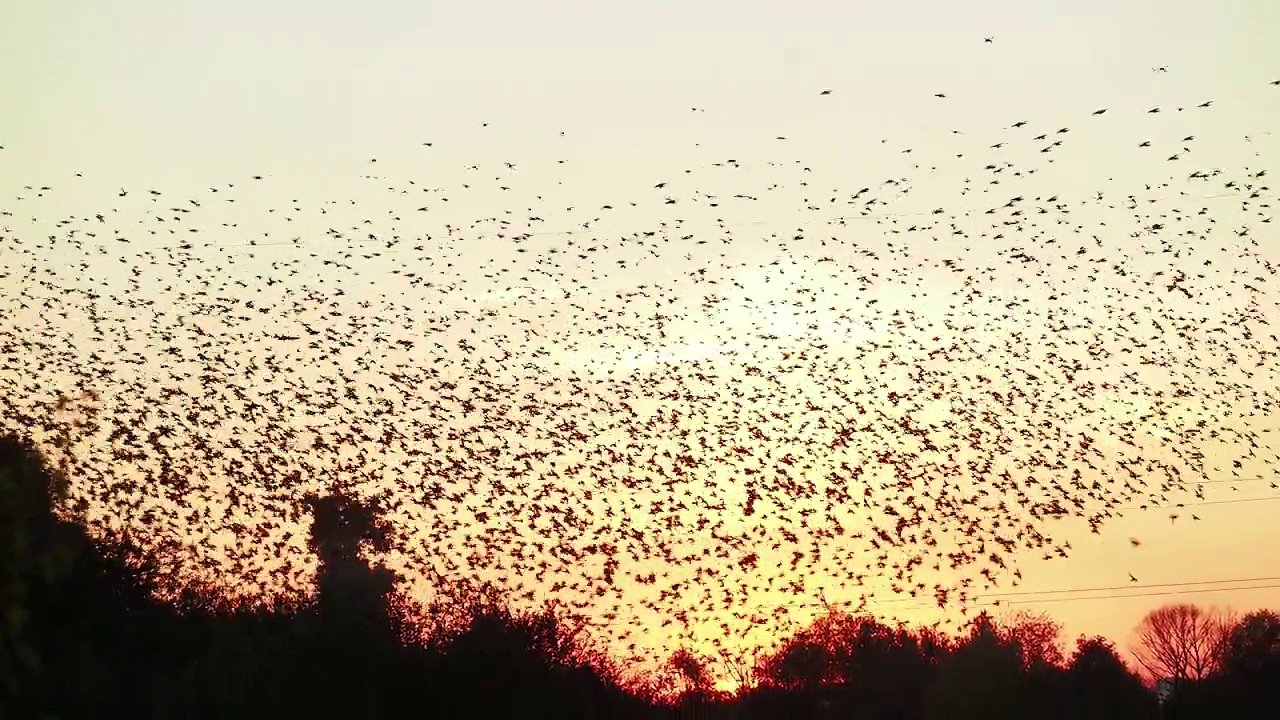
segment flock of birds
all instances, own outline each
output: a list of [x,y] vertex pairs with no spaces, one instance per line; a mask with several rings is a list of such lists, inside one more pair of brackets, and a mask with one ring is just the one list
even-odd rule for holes
[[[301,200],[242,212],[274,187],[263,174],[183,197],[158,189],[120,188],[108,208],[54,217],[38,215],[59,184],[26,186],[0,210],[0,330],[4,423],[47,446],[72,471],[72,506],[103,530],[123,530],[172,554],[182,575],[215,579],[232,595],[254,596],[307,587],[314,565],[306,550],[305,494],[338,486],[378,500],[398,532],[385,562],[418,592],[476,579],[499,582],[519,601],[557,600],[635,655],[659,650],[645,636],[669,625],[728,648],[750,628],[785,626],[791,601],[822,593],[866,608],[878,591],[950,606],[1020,577],[1015,553],[1065,558],[1071,547],[1051,536],[1054,521],[1075,516],[1095,528],[1132,507],[1174,507],[1194,493],[1213,443],[1237,449],[1231,472],[1274,469],[1275,451],[1258,425],[1276,412],[1280,258],[1270,231],[1274,199],[1265,168],[1193,164],[1194,135],[1133,142],[1160,152],[1160,176],[1139,187],[1032,193],[1071,130],[1013,121],[1000,141],[957,156],[964,180],[927,194],[928,171],[849,189],[819,189],[805,162],[768,164],[775,182],[725,198],[704,189],[691,171],[593,211],[532,205],[459,226],[446,201],[480,183],[481,166],[458,188],[368,175],[383,192],[377,200]],[[753,199],[798,197],[777,230],[738,222]],[[646,224],[610,234],[608,213],[627,207]],[[505,193],[520,181],[515,162],[496,168],[494,188]],[[546,225],[553,213],[581,218],[569,232]],[[754,161],[735,158],[697,172],[731,172]],[[1218,111],[1209,101],[1187,104],[1186,114]],[[1085,111],[1081,122],[1105,122],[1105,110]]]

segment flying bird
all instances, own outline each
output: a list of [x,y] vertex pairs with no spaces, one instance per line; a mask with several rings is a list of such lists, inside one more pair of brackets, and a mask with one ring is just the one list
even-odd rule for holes
[[[265,166],[188,188],[31,178],[1,198],[0,273],[14,291],[0,295],[0,423],[67,454],[70,499],[96,509],[100,531],[125,526],[159,550],[182,538],[181,571],[239,599],[308,591],[307,541],[287,535],[312,510],[311,494],[342,484],[386,505],[385,562],[430,590],[486,581],[533,607],[553,600],[623,648],[666,631],[730,641],[772,618],[774,603],[845,603],[853,610],[892,596],[968,611],[976,595],[1021,582],[1021,557],[1054,563],[1072,553],[1062,520],[1079,521],[1100,535],[1122,511],[1185,508],[1209,501],[1193,480],[1207,450],[1233,446],[1273,471],[1276,446],[1248,419],[1276,414],[1278,266],[1262,251],[1276,199],[1262,160],[1217,156],[1211,128],[1227,97],[1201,117],[1165,112],[1156,124],[1137,107],[1075,132],[1060,128],[992,116],[964,133],[886,133],[902,150],[875,166],[849,168],[788,141],[717,156],[705,135],[688,155],[662,154],[657,184],[620,165],[618,180],[571,191],[570,157],[481,159],[426,175],[395,171],[396,157],[336,169],[321,189],[289,183]],[[1092,133],[1129,150],[1061,169]],[[657,110],[680,118],[686,104]]]

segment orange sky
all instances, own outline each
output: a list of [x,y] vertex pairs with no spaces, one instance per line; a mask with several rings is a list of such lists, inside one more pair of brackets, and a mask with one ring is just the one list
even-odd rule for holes
[[[1265,550],[1275,529],[1265,522],[1279,493],[1269,487],[1268,464],[1260,460],[1239,468],[1240,482],[1226,482],[1231,472],[1209,472],[1203,500],[1189,497],[1176,522],[1168,518],[1170,510],[1133,510],[1105,525],[1103,535],[1091,535],[1083,523],[1050,523],[1049,530],[1058,541],[1068,540],[1073,548],[1070,558],[1046,561],[1029,552],[1019,563],[1024,582],[1013,591],[1033,593],[999,598],[1013,609],[1045,610],[1063,622],[1068,636],[1083,632],[1106,634],[1123,642],[1129,628],[1151,607],[1183,597],[1153,593],[1192,592],[1185,599],[1205,603],[1225,603],[1242,608],[1274,603],[1280,581],[1272,579],[1274,560]],[[731,608],[710,608],[693,613],[695,635],[685,638],[673,628],[655,628],[650,613],[635,605],[643,597],[653,597],[633,584],[618,583],[625,592],[615,599],[612,594],[584,609],[587,614],[610,623],[605,635],[628,629],[632,617],[646,623],[651,637],[641,638],[640,651],[653,651],[684,639],[710,653],[706,638],[719,634],[718,624],[734,611],[768,617],[779,604],[788,607],[789,617],[799,623],[822,611],[817,592],[833,603],[856,599],[858,591],[839,589],[840,578],[829,565],[807,575],[805,592],[757,590]],[[870,578],[866,585],[879,589],[881,602],[873,601],[872,609],[886,617],[930,623],[940,617],[926,599],[884,599],[885,584]],[[273,517],[234,513],[187,540],[203,547],[201,555],[224,556],[217,547],[236,544],[234,532],[213,529],[237,520],[250,528]],[[456,514],[464,523],[452,536],[466,535],[468,520],[478,511],[496,512],[484,502],[485,492],[469,491]],[[415,539],[414,527],[425,528],[431,514],[410,503],[393,517]],[[562,500],[601,512],[604,508],[623,506],[619,499],[588,501],[571,485]],[[218,518],[229,488],[212,476],[205,506]],[[708,467],[714,480],[706,485],[738,504],[742,499],[727,482],[733,469],[720,474]],[[1241,579],[1224,587],[1271,586],[1265,589],[1202,592],[1207,586],[1177,586],[1182,583]],[[1238,453],[1205,446],[1208,468],[1228,466]],[[273,538],[286,531],[295,533],[290,545],[300,553],[305,532],[303,525],[287,523],[272,530]],[[788,548],[770,554],[762,546],[761,576],[770,576],[773,563],[787,561]],[[665,570],[664,563],[625,564],[621,575]],[[748,637],[747,643],[768,643],[774,624],[764,624]],[[376,482],[362,484],[367,490],[381,490],[397,475],[375,470]],[[642,507],[665,496],[666,492],[631,494],[629,500]],[[850,531],[860,528],[858,516],[872,518],[855,508],[840,516]],[[737,505],[718,513],[721,518],[748,528]],[[645,517],[623,512],[624,525],[645,527]],[[632,407],[647,414],[662,409],[662,402],[645,409],[641,400],[632,400]],[[579,462],[580,453],[561,453],[561,465]],[[393,467],[403,458],[397,453],[376,463]],[[139,399],[120,395],[114,401],[134,406]],[[548,400],[558,397],[553,385],[539,394]],[[306,562],[297,566],[298,582],[305,582]],[[798,576],[776,571],[782,585]],[[1140,580],[1136,589],[1128,589],[1130,572]],[[161,502],[162,509],[179,514],[174,504]],[[629,471],[624,463],[615,469],[619,478]],[[243,490],[250,498],[262,492],[246,486]],[[622,638],[615,647],[620,649],[634,639]],[[214,431],[213,438],[228,438],[226,431]],[[673,446],[655,437],[657,448]],[[508,577],[506,581],[528,581],[528,577]],[[1130,599],[1113,596],[1131,593],[1140,595]],[[1140,547],[1130,546],[1130,537],[1140,540]],[[480,570],[481,576],[493,577],[493,571]],[[570,566],[568,576],[584,568]],[[431,561],[440,570],[442,557]],[[756,442],[756,453],[768,447]],[[570,600],[575,594],[555,593]]]
[[[698,588],[760,586],[693,619],[699,648],[719,633],[719,622],[771,615],[779,602],[800,622],[822,609],[814,601],[857,600],[841,571],[864,572],[869,550],[825,537],[817,566],[788,571],[792,544],[805,549],[803,522],[852,534],[890,520],[878,511],[904,502],[877,452],[915,453],[918,491],[969,497],[986,487],[967,476],[949,480],[944,461],[901,432],[818,453],[838,422],[861,425],[903,413],[887,393],[946,387],[944,399],[913,396],[913,419],[941,423],[970,403],[998,408],[987,393],[1039,389],[1013,413],[1005,458],[1012,466],[1102,428],[1166,408],[1182,427],[1240,423],[1261,438],[1275,438],[1273,416],[1221,420],[1251,410],[1214,380],[1252,389],[1274,408],[1275,341],[1192,330],[1180,339],[1147,323],[1156,308],[1209,327],[1255,303],[1274,329],[1278,320],[1274,277],[1257,274],[1280,258],[1259,171],[1273,166],[1277,9],[1266,3],[1167,3],[1157,17],[1101,0],[1010,10],[1010,2],[879,8],[814,3],[772,15],[765,7],[561,8],[389,2],[356,16],[291,2],[150,5],[142,0],[109,11],[47,4],[0,9],[0,60],[38,70],[4,78],[17,111],[0,116],[0,309],[15,338],[50,331],[51,350],[22,349],[5,359],[4,382],[72,393],[71,374],[115,360],[115,377],[95,384],[104,407],[144,429],[206,397],[229,409],[244,404],[226,388],[242,383],[248,396],[278,390],[280,425],[299,428],[294,447],[268,455],[271,468],[326,463],[311,436],[349,431],[349,421],[372,431],[389,424],[413,437],[367,449],[365,491],[396,490],[395,520],[413,543],[437,517],[421,498],[441,458],[458,458],[476,480],[463,480],[444,536],[463,544],[484,525],[475,513],[509,521],[508,534],[477,541],[460,551],[408,548],[401,562],[463,565],[481,541],[498,552],[474,564],[536,586],[543,599],[556,578],[533,584],[526,568],[504,555],[554,522],[526,512],[535,502],[504,494],[514,505],[488,504],[495,466],[514,461],[546,508],[576,509],[594,525],[579,544],[611,542],[625,547],[625,531],[671,541],[674,553],[725,551],[675,569],[651,558],[622,562],[612,589],[584,608],[617,635],[641,621],[639,651],[670,646],[680,638],[642,604],[666,590],[628,578],[670,570],[685,606],[711,605]],[[1178,457],[1205,453],[1203,496],[1171,510],[1129,510],[1097,534],[1070,520],[1045,524],[1056,543],[1071,542],[1069,558],[1019,557],[1018,609],[1046,610],[1067,626],[1123,640],[1146,609],[1181,599],[1243,607],[1278,605],[1275,444],[1262,441],[1253,458],[1237,441],[1174,440],[1168,421],[1138,421],[1144,459],[1193,470]],[[272,542],[300,554],[305,517],[275,516],[291,492],[237,486],[235,510],[224,467],[208,468],[182,500],[209,516],[131,491],[139,516],[153,507],[157,522],[225,571],[242,551],[252,567]],[[1089,331],[1060,323],[1094,323],[1113,352],[1132,337],[1168,347],[1174,366],[1086,361]],[[795,504],[745,517],[744,469],[786,467]],[[844,462],[866,473],[846,489],[874,491],[873,508],[802,497]],[[219,463],[229,441],[256,442],[251,423],[204,415],[201,429]],[[1088,398],[1069,393],[1048,354],[1083,359],[1082,379],[1117,386]],[[356,393],[331,410],[309,416],[303,394],[362,373]],[[115,513],[126,471],[83,481],[97,512]],[[1200,295],[1129,294],[1177,264]],[[892,357],[928,358],[929,351],[964,342],[964,360],[919,361],[941,374],[915,381]],[[671,477],[681,431],[697,450],[678,499],[653,478]],[[867,578],[884,613],[932,621],[925,602],[887,600],[888,583]],[[524,464],[514,448],[551,449],[567,418],[587,440]],[[1083,244],[1128,257],[1130,277],[1075,257]],[[723,523],[720,534],[769,530],[730,552],[696,517]],[[1175,404],[1153,394],[1173,382],[1200,382],[1205,395]],[[468,377],[487,372],[511,394],[491,400]],[[94,337],[86,296],[68,290],[96,288],[102,337]],[[1096,446],[1110,460],[1130,451],[1101,429]],[[379,397],[392,399],[398,420],[370,417]],[[1040,254],[1046,266],[1018,266],[1013,247]],[[601,564],[567,559],[562,580]],[[932,527],[944,552],[960,524]],[[757,571],[735,571],[743,553],[760,553]],[[234,522],[267,537],[237,542]],[[867,412],[853,413],[840,392],[863,398]],[[196,358],[196,345],[215,332],[219,342]],[[799,538],[772,550],[784,525]],[[507,440],[512,448],[491,457],[479,450]]]

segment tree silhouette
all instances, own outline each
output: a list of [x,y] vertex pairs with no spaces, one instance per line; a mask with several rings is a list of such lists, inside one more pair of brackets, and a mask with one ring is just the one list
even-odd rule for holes
[[27,611],[39,586],[50,584],[66,569],[66,559],[56,542],[58,526],[53,505],[65,492],[65,481],[47,470],[29,444],[12,435],[0,436],[0,693],[10,696],[16,693],[24,677],[39,670],[40,661],[32,642],[32,619]]
[[746,692],[758,686],[760,678],[756,668],[748,659],[734,657],[726,650],[720,664],[723,674],[736,690],[736,692]]
[[372,564],[363,555],[367,552],[384,552],[389,549],[392,527],[382,516],[383,507],[377,498],[359,498],[345,485],[335,482],[326,496],[307,495],[301,503],[313,513],[308,545],[318,560],[315,601],[301,619],[314,623],[306,632],[301,650],[326,659],[311,671],[313,682],[321,682],[327,691],[316,696],[324,712],[345,716],[379,714],[387,708],[392,666],[403,659],[402,635],[390,604],[396,578],[383,564]]
[[1024,668],[1029,670],[1048,667],[1058,667],[1063,664],[1064,658],[1059,639],[1061,631],[1061,624],[1044,615],[1024,612],[1012,614],[1000,622],[1000,633],[1006,642],[1016,646],[1020,651]]
[[51,469],[29,440],[6,434],[0,438],[0,601],[0,711],[15,707],[14,716],[33,716],[55,709],[76,716],[104,712],[114,707],[145,706],[149,700],[146,688],[129,675],[146,677],[163,672],[176,658],[175,634],[163,606],[153,598],[169,581],[157,563],[142,556],[127,533],[93,540],[81,525],[58,516],[58,505],[65,499],[67,483],[63,471]]
[[388,597],[394,588],[395,579],[384,566],[372,566],[360,555],[365,547],[381,553],[389,548],[390,525],[380,517],[381,509],[376,501],[358,499],[339,488],[330,494],[322,497],[309,496],[303,501],[313,511],[313,522],[309,538],[309,546],[320,562],[316,579],[318,610],[326,621],[352,632],[372,634],[389,627]]
[[1013,718],[1026,716],[1026,707],[1020,707],[1027,698],[1019,692],[1023,665],[1022,652],[1019,647],[1006,641],[1003,632],[992,617],[984,611],[974,618],[967,637],[941,662],[929,709],[929,716],[941,718]]
[[389,531],[377,502],[358,498],[339,487],[328,495],[304,500],[312,511],[311,546],[319,561],[315,596],[251,605],[228,602],[214,585],[177,584],[162,556],[179,548],[153,543],[154,555],[144,557],[127,534],[93,539],[80,523],[58,518],[61,478],[30,443],[9,435],[0,437],[0,627],[0,717],[45,717],[381,717],[432,710],[435,716],[629,717],[645,704],[622,690],[618,672],[601,652],[586,643],[579,625],[566,625],[552,613],[514,613],[496,592],[482,599],[447,587],[432,609],[450,622],[411,622],[406,613],[419,610],[391,592],[395,580],[388,571],[361,558],[362,550],[385,550]]
[[1280,662],[1280,614],[1270,610],[1259,610],[1247,614],[1232,627],[1227,635],[1221,660],[1222,671],[1233,674],[1253,675],[1275,670]]
[[763,663],[762,674],[774,685],[782,688],[795,689],[816,687],[826,680],[831,659],[829,651],[802,631],[788,641],[778,652],[771,656]]
[[1239,717],[1274,717],[1280,702],[1280,615],[1270,610],[1250,612],[1232,627],[1227,637],[1218,674],[1205,686],[1207,705],[1211,704],[1220,708],[1230,708],[1232,713]]
[[[379,503],[336,486],[326,495],[305,498],[312,515],[310,545],[318,560],[315,594],[253,605],[228,601],[213,585],[177,584],[163,559],[179,548],[149,543],[152,555],[144,556],[128,534],[93,538],[82,524],[58,515],[66,484],[28,442],[0,436],[0,672],[0,717],[280,717],[354,718],[428,714],[433,717],[730,718],[862,717],[881,718],[1145,718],[1159,715],[1153,695],[1104,638],[1079,638],[1069,660],[1063,660],[1057,623],[1041,615],[1017,614],[998,620],[983,612],[959,639],[831,610],[786,640],[741,679],[744,688],[735,698],[713,691],[714,679],[705,661],[683,647],[671,655],[666,672],[624,681],[622,672],[585,632],[586,623],[570,620],[553,604],[536,611],[517,610],[495,586],[441,585],[429,605],[417,606],[394,592],[395,578],[366,553],[386,551],[391,533]],[[1175,605],[1152,613],[1143,625],[1171,649],[1169,666],[1187,680],[1164,709],[1167,717],[1273,717],[1280,700],[1280,615],[1258,610],[1229,625],[1224,614]],[[1174,675],[1152,664],[1149,674]]]
[[1229,617],[1223,613],[1205,610],[1190,604],[1166,605],[1148,613],[1137,627],[1133,655],[1141,667],[1155,680],[1166,678],[1179,682],[1204,679],[1218,668],[1231,624]]
[[712,680],[705,662],[687,649],[682,647],[673,652],[668,661],[668,665],[684,683],[684,692],[702,694],[709,692],[712,686]]
[[1073,717],[1088,718],[1135,718],[1152,716],[1157,710],[1154,699],[1144,686],[1141,680],[1126,664],[1111,641],[1100,636],[1088,637],[1077,638],[1076,647],[1067,665],[1065,691],[1072,700]]

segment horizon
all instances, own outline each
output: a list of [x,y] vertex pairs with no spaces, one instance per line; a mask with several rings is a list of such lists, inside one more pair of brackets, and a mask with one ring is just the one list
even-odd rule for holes
[[[678,702],[688,693],[710,692],[718,702],[740,700],[754,692],[786,686],[786,679],[773,673],[780,672],[794,680],[800,677],[787,674],[805,671],[787,658],[790,650],[810,645],[839,653],[839,645],[830,645],[832,629],[859,648],[856,652],[876,652],[875,644],[866,645],[865,630],[849,635],[849,630],[859,626],[876,628],[873,632],[906,633],[910,643],[921,642],[920,651],[933,642],[945,653],[971,652],[979,628],[994,631],[997,642],[1023,655],[1024,672],[1046,663],[1048,668],[1069,673],[1096,673],[1098,657],[1088,660],[1080,652],[1097,648],[1098,640],[1133,679],[1148,691],[1159,692],[1159,683],[1178,679],[1152,669],[1161,663],[1178,662],[1165,655],[1150,641],[1142,647],[1145,659],[1140,659],[1110,638],[1100,635],[1079,635],[1074,638],[1064,633],[1061,621],[1042,611],[1014,610],[1005,605],[1005,612],[986,607],[959,627],[946,629],[931,625],[914,625],[905,621],[891,622],[868,611],[852,612],[823,602],[823,612],[793,634],[777,638],[779,644],[763,655],[747,658],[690,654],[688,647],[678,646],[664,666],[644,668],[621,662],[608,648],[597,645],[595,636],[582,637],[565,622],[572,619],[558,612],[554,605],[522,610],[517,609],[499,587],[452,587],[447,594],[437,596],[429,606],[404,605],[387,595],[379,595],[364,611],[377,610],[378,604],[386,604],[384,611],[396,608],[386,619],[397,618],[396,625],[409,633],[398,641],[402,648],[414,648],[424,641],[430,645],[474,631],[477,612],[507,625],[508,631],[524,625],[549,612],[562,631],[567,630],[577,652],[585,652],[596,672],[614,673],[624,692],[646,698],[651,702]],[[315,595],[286,597],[284,605],[260,605],[259,599],[247,598],[248,604],[226,603],[227,598],[217,586],[189,586],[179,577],[177,585],[153,574],[149,580],[136,572],[147,566],[156,569],[164,567],[168,559],[165,555],[143,552],[126,537],[116,538],[114,542],[123,542],[124,555],[117,555],[118,550],[108,550],[108,555],[124,558],[123,575],[108,574],[101,578],[109,583],[135,584],[145,591],[142,596],[158,599],[161,606],[173,610],[179,607],[169,593],[196,593],[182,597],[180,616],[199,621],[201,617],[225,622],[249,610],[250,616],[266,611],[270,615],[283,612],[286,618],[301,619],[311,611],[331,607],[343,592],[338,586],[357,591],[363,582],[381,583],[382,568],[361,557],[359,547],[348,543],[356,537],[351,529],[339,529],[331,513],[325,522],[317,514],[308,532],[316,558],[327,558],[329,580],[317,582]],[[1242,622],[1252,617],[1271,624],[1277,616],[1275,609],[1241,610],[1229,607],[1199,605],[1182,599],[1163,604],[1146,617],[1135,631],[1156,634],[1160,642],[1202,642],[1205,635],[1183,636],[1187,629],[1153,620],[1157,614],[1189,612],[1202,621],[1215,624],[1206,625],[1206,631],[1234,634]],[[681,675],[687,683],[693,679],[675,660],[682,655],[697,666],[697,673],[710,683],[701,688],[679,687]],[[56,500],[51,493],[44,501],[35,504],[46,509],[37,514],[57,509]],[[10,435],[0,438],[7,451],[16,441],[20,446],[26,442]],[[349,507],[340,492],[327,496],[339,500],[329,508]],[[53,470],[37,450],[34,459],[46,472]],[[364,527],[363,511],[356,509],[355,514],[347,517]],[[85,527],[82,537],[91,544],[98,542]],[[19,505],[35,498],[29,494],[24,500],[19,489]],[[394,592],[394,581],[378,592]],[[79,519],[73,515],[60,520],[77,524]],[[11,492],[20,486],[7,485],[7,490]],[[377,523],[377,510],[369,517]],[[844,668],[833,656],[828,660]],[[5,470],[18,466],[7,464]],[[489,605],[496,598],[498,605]],[[356,534],[368,532],[356,529]]]

